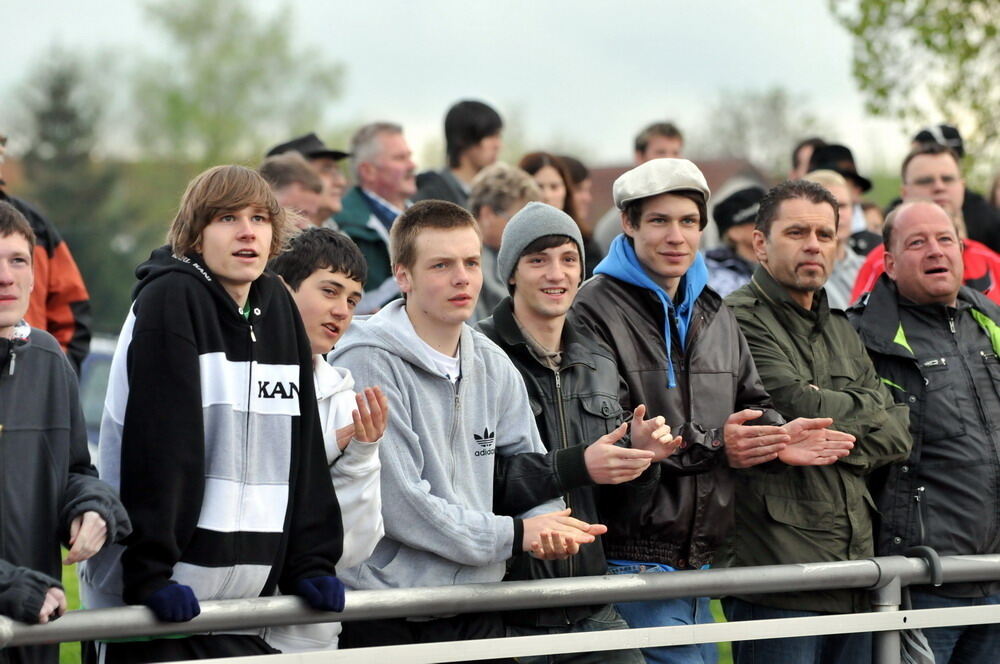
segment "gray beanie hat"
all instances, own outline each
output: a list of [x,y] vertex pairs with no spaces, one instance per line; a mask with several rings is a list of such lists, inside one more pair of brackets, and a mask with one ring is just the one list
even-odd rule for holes
[[578,226],[570,216],[561,210],[541,202],[531,202],[514,215],[508,222],[503,232],[497,261],[498,277],[506,285],[516,268],[518,260],[526,247],[539,238],[550,235],[560,235],[567,236],[577,244],[579,250],[581,264],[585,263],[585,256],[582,236]]

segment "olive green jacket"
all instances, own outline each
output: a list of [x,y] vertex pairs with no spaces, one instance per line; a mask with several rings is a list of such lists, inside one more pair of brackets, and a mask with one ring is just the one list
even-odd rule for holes
[[[733,536],[734,565],[745,566],[863,559],[874,555],[872,515],[876,512],[866,486],[866,476],[877,467],[906,458],[911,446],[906,405],[896,404],[879,379],[861,341],[841,310],[830,310],[824,289],[814,294],[812,310],[804,310],[764,268],[758,266],[749,284],[733,292],[724,302],[733,309],[765,387],[778,411],[788,420],[800,417],[830,417],[835,421],[832,428],[853,434],[857,440],[850,455],[829,466],[791,467],[778,462],[737,472],[736,524]],[[843,590],[753,596],[744,599],[776,608],[830,612],[851,612],[869,607],[864,592]]]

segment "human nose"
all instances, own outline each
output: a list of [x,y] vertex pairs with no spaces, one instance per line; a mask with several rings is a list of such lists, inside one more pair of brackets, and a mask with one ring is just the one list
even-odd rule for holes
[[820,245],[818,237],[816,233],[808,233],[806,236],[803,248],[806,252],[814,253],[818,252],[820,248]]
[[251,218],[247,216],[240,216],[237,221],[238,226],[237,231],[238,237],[243,238],[251,238],[255,237],[255,232],[253,222]]
[[679,223],[674,222],[674,223],[669,224],[666,236],[666,242],[670,244],[681,244],[685,241]]
[[0,260],[0,285],[9,285],[13,283],[13,272],[8,261],[4,260]]

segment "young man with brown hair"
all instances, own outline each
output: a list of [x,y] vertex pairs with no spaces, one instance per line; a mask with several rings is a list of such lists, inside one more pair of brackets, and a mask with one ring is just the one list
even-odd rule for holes
[[[494,455],[509,457],[527,452],[544,453],[521,377],[501,350],[466,323],[475,306],[482,282],[480,267],[481,241],[477,223],[467,211],[452,203],[430,200],[414,204],[392,224],[391,245],[394,276],[405,298],[391,302],[367,320],[355,322],[353,330],[338,346],[330,361],[351,371],[358,383],[380,385],[394,409],[381,450],[383,515],[386,535],[366,562],[341,573],[349,587],[366,589],[411,587],[499,581],[504,575],[506,560],[523,551],[555,550],[557,555],[567,555],[605,530],[573,519],[557,500],[538,508],[546,514],[521,518],[494,514],[494,503],[504,504],[514,514],[527,512],[545,500],[532,500],[531,480],[510,476],[494,490]],[[504,629],[498,613],[481,613],[416,620],[398,619],[346,623],[340,646],[352,647],[504,636]]]
[[[140,281],[113,360],[99,443],[101,477],[119,491],[135,530],[124,546],[90,562],[81,577],[87,607],[144,604],[164,621],[184,622],[199,614],[201,601],[274,595],[275,591],[300,595],[315,609],[342,610],[345,590],[333,573],[342,545],[340,512],[327,468],[314,394],[310,345],[290,294],[276,277],[263,273],[268,259],[279,251],[287,237],[286,216],[260,174],[240,166],[215,166],[190,182],[168,235],[170,245],[159,249],[136,271]],[[256,630],[147,641],[100,643],[97,650],[106,662],[158,661],[274,653]]]

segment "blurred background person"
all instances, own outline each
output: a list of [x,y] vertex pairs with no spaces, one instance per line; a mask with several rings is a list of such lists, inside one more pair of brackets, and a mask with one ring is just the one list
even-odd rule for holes
[[540,200],[541,195],[538,187],[528,173],[521,169],[502,162],[498,162],[482,170],[472,183],[469,199],[469,208],[479,224],[482,237],[481,269],[483,282],[478,301],[471,320],[476,321],[489,317],[497,305],[510,294],[508,285],[498,274],[497,263],[502,235],[510,218],[528,203]]
[[849,185],[844,177],[832,170],[817,170],[806,174],[802,179],[819,184],[832,194],[838,204],[837,246],[833,268],[824,286],[830,308],[845,310],[851,303],[851,292],[858,273],[865,260],[864,256],[853,251],[850,246],[851,231],[852,197]]
[[413,197],[414,201],[429,199],[445,200],[468,208],[468,196],[472,181],[481,170],[496,162],[502,145],[501,135],[503,124],[501,117],[493,108],[482,102],[466,99],[455,104],[447,112],[444,125],[448,166],[438,171],[426,171],[416,176],[417,192]]
[[575,219],[583,237],[587,253],[585,261],[585,278],[591,276],[593,269],[603,256],[596,244],[592,241],[592,236],[594,224],[591,218],[592,192],[592,181],[590,172],[586,165],[577,158],[566,155],[558,157],[565,163],[571,179],[573,201],[576,214]]
[[351,156],[349,152],[329,148],[315,133],[309,133],[272,147],[265,156],[269,157],[288,152],[296,152],[302,155],[320,178],[323,184],[322,200],[320,204],[320,214],[327,214],[321,224],[335,229],[339,228],[332,216],[342,212],[342,200],[347,189],[347,179],[342,169],[343,160]]
[[576,221],[584,237],[584,248],[587,255],[585,269],[585,279],[590,277],[598,261],[593,259],[604,255],[598,248],[594,246],[593,238],[584,232],[577,210],[572,177],[566,163],[555,155],[545,152],[532,152],[523,156],[518,166],[531,175],[540,191],[540,201],[563,211]]
[[[983,244],[996,252],[1000,252],[1000,215],[996,209],[996,203],[990,204],[981,194],[966,187],[964,191],[964,197],[960,202],[960,211],[967,237]],[[966,153],[963,139],[957,127],[949,124],[942,123],[922,128],[912,139],[911,148],[916,149],[929,145],[941,145],[951,149],[960,165],[964,159]],[[898,205],[899,200],[893,202]]]
[[818,137],[810,137],[803,140],[796,144],[792,152],[792,166],[788,174],[788,179],[800,179],[809,171],[809,164],[814,151],[827,145],[823,139]]
[[713,207],[712,214],[724,245],[705,252],[705,258],[709,273],[708,285],[723,297],[747,283],[752,275],[757,263],[752,241],[754,226],[760,201],[766,193],[762,187],[752,186],[734,192]]
[[324,195],[324,184],[315,170],[300,153],[292,151],[269,157],[258,167],[258,172],[267,181],[280,205],[295,212],[291,219],[300,229],[312,226],[322,226],[332,213],[328,205],[329,198]]
[[2,170],[6,154],[7,135],[0,131],[0,200],[10,204],[27,219],[35,236],[32,256],[34,285],[25,319],[30,326],[47,331],[57,340],[78,373],[90,349],[92,320],[90,298],[79,269],[68,246],[50,220],[35,207],[22,199],[6,194]]

